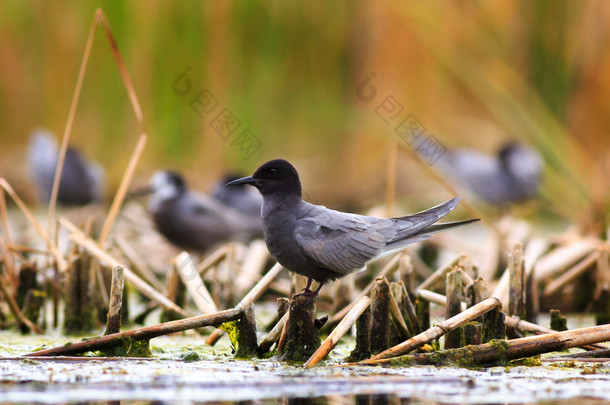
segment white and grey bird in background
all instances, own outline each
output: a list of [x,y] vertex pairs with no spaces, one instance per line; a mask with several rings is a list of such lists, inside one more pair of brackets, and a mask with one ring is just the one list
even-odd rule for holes
[[536,197],[539,191],[542,175],[543,161],[540,155],[534,150],[524,145],[512,142],[505,145],[494,155],[487,154],[477,150],[463,148],[446,152],[436,163],[441,171],[447,176],[448,180],[458,183],[469,190],[479,199],[496,206],[505,206],[509,204],[523,202]]
[[245,243],[258,238],[262,238],[262,224],[259,205],[257,214],[251,215],[225,204],[205,194],[190,191],[181,175],[172,171],[158,171],[151,178],[148,192],[152,192],[148,206],[156,227],[165,238],[175,245],[181,248],[203,252],[209,251],[213,247],[231,241],[237,241]]

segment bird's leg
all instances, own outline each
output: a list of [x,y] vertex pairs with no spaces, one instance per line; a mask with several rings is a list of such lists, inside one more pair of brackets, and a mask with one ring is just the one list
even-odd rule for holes
[[[301,290],[302,292],[302,294],[307,294],[312,292],[310,288],[313,281],[313,279],[308,277],[306,286]],[[301,295],[300,293],[299,295]]]

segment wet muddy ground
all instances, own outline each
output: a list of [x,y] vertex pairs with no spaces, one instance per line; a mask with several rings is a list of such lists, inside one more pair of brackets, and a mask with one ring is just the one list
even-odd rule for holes
[[353,341],[347,340],[336,349],[322,366],[307,370],[271,359],[259,360],[234,360],[226,337],[214,348],[207,346],[199,336],[174,336],[157,338],[150,342],[154,358],[112,360],[86,357],[66,360],[9,359],[41,347],[62,344],[67,341],[65,337],[45,338],[1,332],[0,337],[0,401],[15,403],[31,402],[46,403],[106,402],[113,401],[147,403],[224,402],[253,401],[257,403],[382,403],[524,403],[573,403],[577,402],[598,403],[610,402],[610,363],[546,363],[537,367],[515,366],[473,370],[445,367],[390,368],[368,367],[334,368],[353,348]]

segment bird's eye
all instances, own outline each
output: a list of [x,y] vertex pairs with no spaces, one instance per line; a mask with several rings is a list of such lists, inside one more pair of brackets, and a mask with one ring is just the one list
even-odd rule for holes
[[269,173],[274,174],[278,173],[277,172],[277,169],[273,168],[270,168],[269,171]]

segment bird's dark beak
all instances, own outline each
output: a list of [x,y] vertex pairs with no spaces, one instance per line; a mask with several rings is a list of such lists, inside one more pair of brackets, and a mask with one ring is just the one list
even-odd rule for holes
[[247,184],[254,185],[258,183],[258,182],[259,181],[251,176],[247,176],[249,177],[245,177],[234,180],[226,184],[225,186],[230,186]]
[[135,199],[136,198],[149,195],[153,193],[154,191],[152,187],[148,186],[147,186],[128,192],[125,198],[127,200]]

